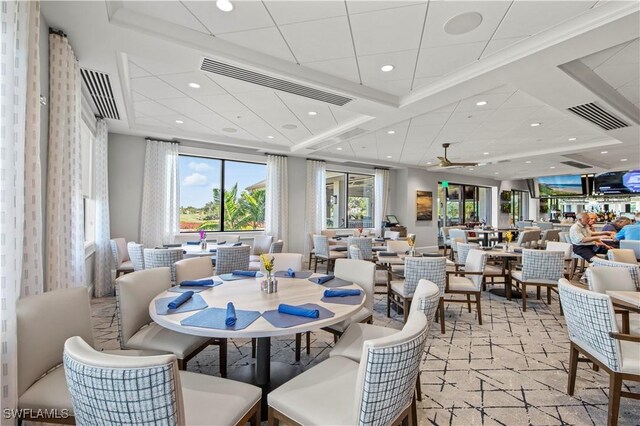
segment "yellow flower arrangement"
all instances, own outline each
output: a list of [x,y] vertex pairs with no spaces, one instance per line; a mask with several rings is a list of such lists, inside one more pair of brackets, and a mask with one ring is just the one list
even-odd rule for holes
[[261,254],[260,257],[262,263],[265,270],[270,274],[273,270],[273,266],[274,258],[269,259],[265,254]]
[[509,231],[505,233],[504,237],[505,239],[508,243],[512,241],[513,237],[513,234]]
[[407,238],[407,243],[408,243],[410,247],[414,247],[416,238],[415,235],[413,235]]

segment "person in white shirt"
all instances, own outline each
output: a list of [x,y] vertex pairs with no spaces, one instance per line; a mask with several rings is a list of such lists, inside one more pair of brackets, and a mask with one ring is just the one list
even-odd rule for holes
[[573,252],[583,258],[589,261],[598,253],[606,254],[607,251],[612,248],[600,240],[604,236],[612,238],[616,235],[612,232],[595,232],[590,229],[594,221],[587,212],[583,212],[578,216],[578,220],[570,229],[570,239],[573,245]]

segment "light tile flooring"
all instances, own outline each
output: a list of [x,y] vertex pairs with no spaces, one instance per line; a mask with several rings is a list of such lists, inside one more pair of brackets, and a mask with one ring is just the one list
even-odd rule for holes
[[[530,295],[527,312],[523,312],[519,300],[510,302],[486,292],[482,298],[483,326],[478,325],[474,309],[469,314],[464,304],[449,304],[446,311],[446,334],[440,334],[440,325],[433,323],[421,367],[423,401],[418,403],[419,425],[606,425],[608,397],[608,375],[602,371],[595,372],[585,363],[580,363],[574,398],[566,394],[569,343],[564,320],[560,315],[557,296],[549,306]],[[92,301],[96,344],[103,349],[117,349],[117,325],[114,315],[114,298],[99,298]],[[330,333],[313,332],[311,354],[302,356],[301,365],[307,369],[327,358],[333,342]],[[252,363],[250,340],[232,339],[228,349],[228,371]],[[189,362],[187,370],[210,374],[219,374],[217,347],[210,347]],[[623,398],[621,402],[619,425],[640,425],[640,401]],[[292,339],[279,338],[272,340],[272,359],[294,364],[294,348]],[[378,294],[375,303],[375,324],[401,329],[403,317],[392,314],[392,318],[386,318],[386,299]],[[629,390],[640,393],[640,386],[625,386]]]

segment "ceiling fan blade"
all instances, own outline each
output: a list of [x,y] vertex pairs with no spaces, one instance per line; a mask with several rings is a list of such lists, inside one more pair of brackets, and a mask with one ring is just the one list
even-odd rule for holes
[[467,167],[467,166],[472,167],[477,166],[477,163],[465,163],[459,162],[461,163],[455,162],[451,162],[450,165],[456,166]]

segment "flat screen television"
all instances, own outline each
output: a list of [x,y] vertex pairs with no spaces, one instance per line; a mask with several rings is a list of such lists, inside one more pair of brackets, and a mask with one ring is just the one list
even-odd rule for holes
[[627,194],[640,193],[640,170],[633,170],[629,171],[608,172],[595,175],[595,191],[604,194]]
[[538,181],[540,197],[561,196],[579,196],[584,195],[583,189],[582,180],[580,175],[561,175],[559,176],[553,176],[539,177]]

